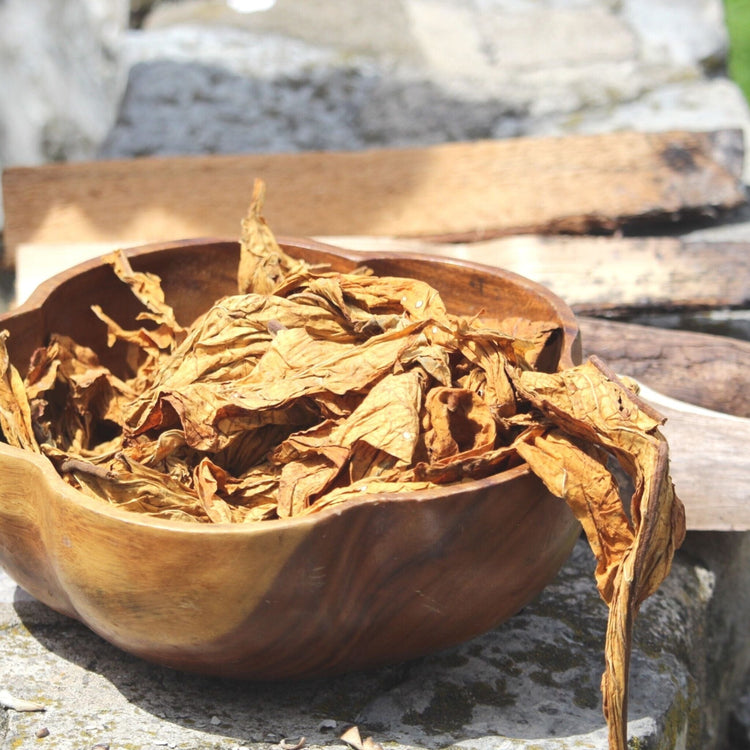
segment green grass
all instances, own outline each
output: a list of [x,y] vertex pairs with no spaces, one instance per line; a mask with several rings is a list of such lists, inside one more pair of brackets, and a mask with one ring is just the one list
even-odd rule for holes
[[750,101],[750,0],[725,0],[725,13],[730,42],[729,57],[729,75],[742,90],[747,100]]

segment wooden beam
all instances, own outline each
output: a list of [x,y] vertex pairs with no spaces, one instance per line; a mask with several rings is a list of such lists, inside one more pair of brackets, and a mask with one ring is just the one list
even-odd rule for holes
[[585,356],[596,354],[618,373],[634,378],[643,386],[641,395],[667,419],[663,431],[670,447],[670,468],[676,490],[686,507],[687,528],[691,530],[750,531],[750,452],[750,397],[747,390],[747,373],[750,366],[750,343],[725,337],[579,318]]
[[750,419],[731,416],[694,407],[645,388],[641,395],[658,410],[667,420],[662,430],[670,446],[670,473],[677,493],[685,505],[687,529],[697,531],[750,531],[750,489],[747,484],[750,473],[750,459],[746,448],[750,439]]
[[3,173],[6,263],[12,262],[19,243],[116,242],[126,244],[157,240],[204,236],[235,237],[249,201],[253,179],[261,176],[268,184],[267,220],[277,234],[291,236],[371,234],[472,240],[509,234],[608,231],[638,219],[656,220],[736,207],[746,200],[741,180],[742,137],[739,130],[704,133],[684,132],[646,133],[626,132],[597,135],[453,143],[430,147],[343,152],[221,156],[165,157],[10,168]]
[[[578,317],[585,355],[596,354],[607,362],[610,367],[676,399],[712,410],[750,418],[750,392],[748,388],[748,373],[750,369],[750,342],[720,336]],[[750,450],[739,444],[736,449],[746,458],[748,474],[750,478]]]
[[[524,235],[472,243],[439,243],[422,240],[379,237],[320,237],[324,241],[346,248],[364,250],[404,250],[465,259],[508,269],[541,283],[566,301],[577,314],[616,316],[651,309],[676,309],[747,305],[750,300],[750,243],[710,242],[687,242],[671,237],[627,238]],[[24,244],[17,247],[15,259],[18,301],[22,301],[42,280],[75,264],[129,243],[73,243],[48,245]]]
[[686,241],[676,237],[592,237],[523,235],[469,243],[443,243],[412,239],[369,237],[329,237],[323,239],[339,246],[362,250],[406,250],[459,258],[508,269],[541,283],[566,301],[577,314],[599,315],[631,312],[651,308],[691,308],[746,305],[750,299],[750,243]]

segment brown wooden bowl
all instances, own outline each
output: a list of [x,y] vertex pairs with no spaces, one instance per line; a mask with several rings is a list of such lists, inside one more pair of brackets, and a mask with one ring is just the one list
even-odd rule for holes
[[[0,563],[20,586],[50,607],[79,620],[113,644],[144,659],[187,671],[254,679],[284,679],[327,675],[405,660],[461,642],[490,629],[521,609],[552,579],[572,549],[580,528],[564,502],[551,496],[525,465],[489,478],[409,495],[383,495],[334,507],[311,516],[243,525],[214,525],[152,519],[90,498],[64,483],[45,458],[0,444]],[[462,261],[399,253],[369,254],[340,250],[307,240],[280,240],[289,254],[345,271],[365,262],[377,273],[421,278],[439,289],[452,313],[473,314],[480,306],[498,317],[513,315],[560,322],[563,331],[541,359],[548,370],[569,367],[581,359],[578,332],[571,310],[546,289],[515,274]],[[129,291],[100,260],[82,264],[42,285],[24,306],[0,317],[0,329],[8,329],[11,360],[25,374],[30,354],[54,332],[67,334],[98,351],[107,365],[121,371],[122,350],[105,348],[105,330],[89,309],[95,303],[128,328],[140,308]],[[127,251],[134,269],[158,273],[179,321],[189,322],[221,296],[235,291],[238,243],[209,239],[149,245]]]

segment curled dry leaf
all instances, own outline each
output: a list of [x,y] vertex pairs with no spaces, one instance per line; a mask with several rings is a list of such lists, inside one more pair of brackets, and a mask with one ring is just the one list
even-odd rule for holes
[[[554,374],[523,372],[516,381],[520,393],[557,427],[518,448],[521,455],[555,495],[564,498],[581,522],[597,560],[596,583],[610,611],[605,646],[605,670],[602,680],[603,705],[610,732],[610,747],[624,750],[627,742],[627,690],[633,623],[641,603],[656,590],[668,573],[675,549],[682,543],[685,532],[684,508],[675,493],[668,471],[667,442],[658,428],[664,420],[594,357],[582,366]],[[605,467],[606,454],[612,454],[631,477],[635,490],[631,501],[630,522],[620,504],[616,486]]]
[[11,694],[8,690],[0,689],[0,706],[20,712],[38,712],[45,711],[46,707],[42,704],[35,702],[19,698]]
[[[34,353],[25,383],[8,359],[5,333],[0,333],[0,429],[8,444],[47,455],[66,481],[85,493],[130,510],[170,519],[208,523],[252,523],[309,514],[380,493],[412,493],[447,483],[483,477],[526,462],[554,494],[564,499],[581,522],[597,560],[596,582],[610,611],[602,692],[612,748],[625,750],[628,666],[633,623],[641,602],[658,588],[684,535],[684,514],[669,477],[667,444],[658,428],[663,420],[598,360],[552,374],[539,364],[549,340],[561,334],[556,324],[515,318],[498,322],[481,314],[461,318],[448,312],[438,292],[420,280],[375,276],[369,272],[335,273],[287,256],[262,218],[264,186],[258,181],[242,228],[237,294],[222,298],[187,328],[177,322],[156,276],[133,271],[122,252],[108,257],[114,271],[144,305],[143,329],[125,331],[100,308],[93,310],[107,328],[109,343],[126,342],[131,375],[125,381],[113,376],[91,351],[60,335]],[[631,477],[635,491],[627,511],[608,464],[615,459]]]
[[242,220],[240,243],[241,247],[238,274],[238,289],[241,294],[252,292],[260,294],[272,294],[278,285],[282,283],[289,274],[303,267],[302,263],[289,257],[280,247],[262,215],[262,211],[265,199],[265,185],[261,180],[256,180],[247,216]]
[[30,403],[25,391],[22,379],[16,368],[11,364],[6,345],[8,331],[0,331],[0,429],[7,443],[18,448],[39,452],[33,429]]
[[148,310],[140,314],[139,319],[153,320],[161,329],[171,331],[175,340],[181,338],[185,330],[177,323],[172,308],[166,302],[159,277],[153,274],[133,271],[127,258],[121,251],[107,255],[104,259],[110,264],[118,278],[128,285],[135,296]]
[[354,750],[383,750],[382,746],[369,736],[363,740],[357,726],[352,726],[341,735],[340,739],[349,745]]

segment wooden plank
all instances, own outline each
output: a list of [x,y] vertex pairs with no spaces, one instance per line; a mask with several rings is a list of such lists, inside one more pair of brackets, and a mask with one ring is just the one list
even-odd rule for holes
[[[585,315],[624,314],[650,308],[716,307],[745,305],[750,298],[750,243],[731,243],[685,242],[672,237],[647,238],[582,237],[524,235],[472,243],[440,243],[408,238],[370,237],[320,237],[324,241],[346,248],[366,250],[405,250],[466,259],[509,269],[541,283],[566,301],[576,313]],[[23,244],[16,249],[17,300],[22,301],[40,282],[80,261],[127,243]]]
[[687,530],[706,531],[750,531],[750,454],[747,448],[750,443],[750,419],[732,416],[698,408],[670,398],[645,387],[640,394],[667,419],[663,432],[670,446],[670,472],[678,495],[685,505]]
[[579,317],[585,356],[596,354],[618,373],[635,378],[641,385],[641,395],[668,419],[662,430],[669,443],[671,473],[678,494],[685,505],[688,530],[746,531],[750,529],[750,420],[750,397],[747,390],[747,373],[750,366],[750,343],[724,337],[583,318]]
[[687,242],[675,237],[584,237],[523,235],[469,243],[443,243],[412,239],[368,237],[328,237],[323,239],[339,246],[363,250],[407,250],[459,258],[506,268],[539,282],[560,296],[579,314],[623,313],[645,308],[709,307],[745,305],[750,298],[750,243],[716,242]]
[[[578,317],[584,353],[598,355],[614,370],[632,377],[652,388],[676,399],[708,409],[750,418],[750,392],[748,388],[748,374],[750,370],[750,343],[726,337]],[[747,445],[737,448],[750,457]],[[747,469],[750,480],[750,462]]]
[[431,147],[350,152],[147,158],[133,160],[56,164],[33,168],[9,168],[3,174],[6,262],[12,262],[19,243],[119,242],[123,243],[202,236],[235,236],[249,200],[254,177],[264,177],[268,186],[267,219],[277,234],[303,236],[356,234],[445,237],[455,241],[522,233],[586,232],[595,229],[611,230],[640,217],[656,219],[737,206],[745,201],[737,154],[743,151],[740,131],[623,133],[557,138],[530,138],[445,144]]
[[16,248],[15,267],[15,287],[14,306],[23,303],[40,284],[53,276],[87,260],[101,256],[120,248],[120,243],[102,242],[100,243],[79,243],[46,245],[22,244]]

